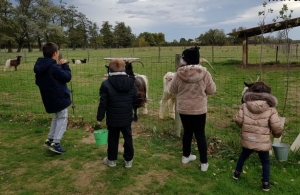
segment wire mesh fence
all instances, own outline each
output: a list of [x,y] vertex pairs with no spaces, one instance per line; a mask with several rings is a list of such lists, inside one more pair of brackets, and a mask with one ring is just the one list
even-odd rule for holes
[[[105,66],[109,62],[103,58],[110,57],[138,57],[143,62],[144,67],[138,63],[134,63],[134,72],[140,74],[146,75],[149,81],[148,104],[148,114],[145,116],[139,108],[139,121],[133,124],[137,127],[153,131],[170,132],[174,131],[175,125],[175,121],[167,116],[163,119],[159,119],[159,101],[161,100],[163,89],[163,77],[168,71],[175,72],[175,53],[182,53],[183,47],[177,48],[154,48],[126,49],[120,56],[120,49],[115,49],[108,50],[100,54],[95,54],[90,51],[82,50],[80,53],[74,54],[69,50],[60,50],[63,54],[64,58],[68,59],[72,72],[72,81],[67,85],[72,92],[72,104],[69,108],[70,121],[91,124],[96,123],[96,114],[99,101],[99,90],[101,82],[106,79],[107,70]],[[241,93],[244,87],[243,82],[245,81],[250,82],[249,77],[255,80],[260,73],[259,66],[242,67],[236,64],[224,63],[219,63],[234,60],[241,61],[242,57],[241,47],[237,46],[231,47],[201,47],[201,57],[205,58],[212,63],[217,73],[215,74],[207,64],[202,64],[210,71],[217,86],[217,90],[216,94],[209,97],[208,104],[207,128],[213,136],[218,135],[218,131],[229,131],[236,128],[233,121],[233,118],[241,102]],[[23,57],[22,62],[17,71],[0,71],[0,114],[2,118],[11,120],[18,119],[28,122],[35,120],[47,120],[52,116],[45,112],[41,99],[38,88],[35,84],[35,76],[33,70],[33,65],[41,53],[37,52],[34,54],[22,54]],[[300,85],[298,73],[300,69],[298,66],[293,66],[289,78],[289,87],[288,98],[285,117],[287,117],[285,138],[290,143],[294,140],[300,131],[298,126],[299,122],[299,107]],[[285,96],[287,75],[286,66],[267,66],[263,68],[263,77],[262,79],[272,87],[272,92],[278,99],[278,110],[280,115],[283,115],[282,111]],[[259,62],[259,47],[251,48],[253,54],[249,56],[249,61],[254,64]],[[264,60],[267,61],[275,56],[273,49],[268,51],[264,51]],[[0,57],[1,69],[8,57],[16,54],[1,53]],[[70,59],[82,59],[87,58],[87,63],[81,64],[73,64]],[[216,56],[211,56],[213,49]],[[169,52],[174,54],[165,55]],[[148,55],[152,52],[152,56]]]

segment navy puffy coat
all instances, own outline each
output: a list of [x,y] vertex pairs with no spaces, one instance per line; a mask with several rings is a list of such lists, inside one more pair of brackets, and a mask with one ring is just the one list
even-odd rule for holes
[[97,117],[97,121],[102,121],[106,115],[106,122],[107,126],[120,127],[128,126],[132,123],[133,105],[137,97],[138,99],[138,94],[134,82],[135,78],[127,75],[115,75],[113,76],[109,76],[108,79],[102,82],[99,92],[100,98],[100,102],[98,108]]
[[38,58],[34,66],[35,78],[35,83],[39,88],[42,99],[45,109],[47,113],[55,113],[60,111],[66,108],[71,104],[70,91],[67,86],[67,84],[71,79],[71,71],[68,64],[66,63],[62,65],[57,64],[55,60],[51,58]]

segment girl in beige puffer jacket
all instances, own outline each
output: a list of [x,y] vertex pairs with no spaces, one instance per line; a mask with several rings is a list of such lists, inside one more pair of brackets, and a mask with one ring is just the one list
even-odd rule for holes
[[235,118],[236,123],[241,129],[240,137],[240,141],[242,146],[242,151],[239,157],[233,177],[234,179],[238,179],[242,171],[244,163],[253,152],[257,152],[259,157],[262,164],[262,189],[267,192],[270,188],[269,182],[270,174],[269,149],[270,150],[272,146],[271,137],[270,139],[271,134],[276,138],[281,137],[283,130],[283,126],[280,121],[276,107],[278,103],[276,97],[271,94],[271,88],[263,82],[257,82],[244,94],[243,99],[244,102],[241,106]]

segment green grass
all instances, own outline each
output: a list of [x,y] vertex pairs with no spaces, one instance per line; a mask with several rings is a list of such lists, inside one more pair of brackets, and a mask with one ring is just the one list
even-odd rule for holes
[[[192,162],[185,166],[181,164],[181,139],[174,135],[175,124],[173,120],[167,117],[161,121],[158,117],[159,100],[162,94],[162,79],[166,71],[175,71],[175,54],[180,53],[184,48],[180,47],[168,48],[161,48],[161,59],[158,58],[158,48],[115,49],[109,50],[61,50],[66,59],[89,57],[89,63],[80,65],[71,65],[73,77],[72,84],[75,109],[69,108],[70,117],[68,129],[63,138],[62,144],[68,152],[62,155],[57,155],[43,147],[43,143],[47,136],[50,124],[51,115],[45,113],[37,87],[34,83],[33,65],[40,52],[22,53],[24,58],[17,71],[0,72],[0,190],[1,194],[139,194],[263,194],[260,182],[261,166],[257,155],[253,154],[245,164],[244,172],[238,181],[232,180],[232,174],[240,151],[239,138],[239,128],[233,123],[233,118],[240,104],[243,81],[249,81],[248,76],[255,80],[260,72],[258,66],[241,67],[241,47],[214,47],[214,65],[217,74],[212,73],[211,69],[206,65],[211,72],[217,87],[217,93],[209,98],[206,132],[209,145],[209,159],[210,166],[208,172],[201,172],[198,167],[200,162]],[[139,114],[139,121],[133,124],[135,155],[132,169],[124,169],[122,159],[122,151],[119,152],[117,167],[109,168],[102,163],[102,159],[106,156],[106,146],[97,146],[91,133],[86,132],[86,129],[95,124],[96,111],[98,104],[98,90],[106,72],[104,66],[107,62],[102,58],[111,56],[130,57],[140,57],[145,66],[144,68],[139,64],[134,65],[135,72],[147,75],[149,82],[149,97],[151,101],[148,107],[149,115]],[[288,162],[278,162],[272,154],[271,158],[271,189],[269,194],[299,194],[299,153],[290,152]],[[290,77],[290,88],[287,102],[285,132],[282,138],[283,142],[291,144],[300,132],[299,127],[299,66],[292,66]],[[286,67],[279,65],[263,65],[263,80],[272,87],[272,92],[278,99],[278,111],[281,116],[283,106],[286,81]],[[259,46],[254,47],[249,50],[250,61],[254,64],[258,59]],[[212,47],[201,47],[201,56],[210,60]],[[14,57],[17,53],[9,54],[2,51],[0,53],[0,64],[4,64],[6,57]],[[194,141],[191,151],[199,157]],[[263,61],[270,62],[275,60],[266,56]],[[123,139],[120,137],[120,150],[122,150]],[[264,53],[270,53],[271,49],[265,48]]]

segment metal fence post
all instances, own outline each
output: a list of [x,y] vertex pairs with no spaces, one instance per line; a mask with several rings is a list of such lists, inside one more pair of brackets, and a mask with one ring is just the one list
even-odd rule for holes
[[[177,100],[175,98],[175,130],[176,136],[180,137],[181,131],[181,122],[179,114],[177,111],[176,104],[177,104]],[[180,60],[181,56],[180,54],[176,54],[175,57],[175,71],[180,64]]]

